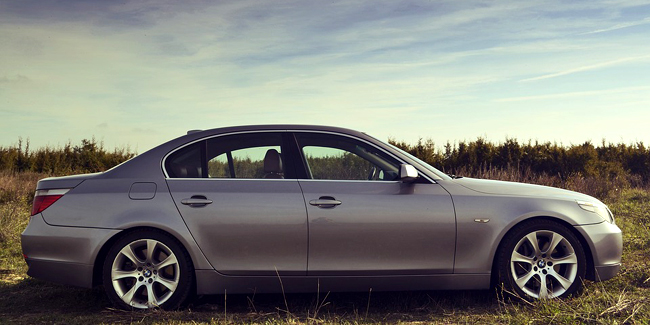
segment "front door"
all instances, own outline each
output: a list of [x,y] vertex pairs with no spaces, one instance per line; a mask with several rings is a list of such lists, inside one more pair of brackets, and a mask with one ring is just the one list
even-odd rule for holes
[[456,231],[454,210],[450,195],[439,185],[425,180],[410,184],[397,180],[400,160],[362,140],[337,135],[305,132],[296,134],[298,145],[303,155],[309,179],[299,180],[306,201],[309,225],[309,250],[308,275],[395,275],[453,273]]

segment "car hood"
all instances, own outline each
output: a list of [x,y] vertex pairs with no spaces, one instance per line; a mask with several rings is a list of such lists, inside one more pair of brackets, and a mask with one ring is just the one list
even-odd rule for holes
[[462,178],[454,179],[454,182],[462,186],[475,191],[488,194],[520,196],[556,198],[570,200],[576,200],[599,201],[588,195],[572,191],[551,187],[531,184],[502,181],[480,179],[468,178]]

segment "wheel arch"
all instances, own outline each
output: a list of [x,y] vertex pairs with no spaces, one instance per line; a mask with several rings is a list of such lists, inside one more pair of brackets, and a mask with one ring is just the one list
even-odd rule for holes
[[[191,267],[194,271],[196,263],[192,252],[183,241],[178,238],[178,236],[170,232],[160,228],[151,226],[135,226],[123,230],[115,234],[111,237],[103,244],[95,258],[93,265],[93,270],[92,283],[93,287],[98,286],[102,284],[102,274],[104,261],[109,251],[114,246],[115,242],[127,234],[136,231],[155,231],[163,233],[174,239],[180,247],[186,251],[190,257]],[[196,284],[196,277],[194,277],[194,282],[192,285],[193,292],[195,292]]]
[[578,239],[584,250],[587,264],[586,267],[586,278],[592,281],[595,277],[595,269],[593,256],[590,245],[581,233],[570,223],[560,218],[549,216],[534,216],[515,223],[499,238],[499,243],[494,251],[492,255],[491,276],[490,287],[492,288],[498,285],[497,273],[498,275],[497,267],[498,269],[497,261],[499,254],[503,247],[505,240],[514,230],[517,226],[536,220],[546,220],[555,222],[569,229]]

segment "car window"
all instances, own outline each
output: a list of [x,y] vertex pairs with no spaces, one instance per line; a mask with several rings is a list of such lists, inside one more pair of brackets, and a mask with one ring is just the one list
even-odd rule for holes
[[308,175],[313,179],[342,180],[366,180],[375,181],[379,180],[388,181],[394,180],[398,177],[399,163],[394,159],[373,146],[364,142],[341,136],[327,134],[309,133],[298,133],[296,137],[308,171]]
[[207,173],[209,178],[218,178],[281,179],[285,177],[285,173],[281,148],[282,138],[280,134],[274,133],[252,133],[248,134],[232,135],[209,139],[207,143]]
[[166,159],[165,164],[165,168],[170,178],[199,178],[203,177],[202,148],[205,142],[201,141],[185,147],[175,152]]
[[170,178],[237,178],[260,179],[281,179],[285,177],[285,169],[282,154],[282,135],[277,133],[251,133],[245,134],[230,135],[212,138],[192,144],[173,153],[166,159],[165,168]]
[[[274,151],[280,155],[281,151],[280,146],[264,146],[234,150],[227,153],[223,153],[213,158],[208,161],[208,177],[213,178],[269,178],[264,176],[270,171],[264,169],[264,161],[267,153]],[[228,154],[232,155],[232,164],[233,168],[231,171]],[[283,170],[278,170],[278,175],[284,175]]]

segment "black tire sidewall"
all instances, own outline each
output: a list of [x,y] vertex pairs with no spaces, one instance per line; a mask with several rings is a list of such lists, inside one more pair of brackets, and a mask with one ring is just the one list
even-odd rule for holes
[[148,239],[152,239],[160,242],[167,246],[173,253],[176,257],[179,265],[179,270],[180,274],[178,286],[169,299],[158,307],[167,310],[177,309],[189,297],[194,279],[194,272],[191,260],[188,253],[176,239],[164,232],[152,229],[142,229],[125,233],[113,243],[105,258],[102,271],[102,279],[103,285],[108,296],[112,303],[119,308],[128,310],[137,309],[127,304],[118,296],[113,287],[111,276],[112,265],[118,253],[127,245],[137,240]]
[[579,292],[582,287],[585,278],[587,265],[585,251],[582,244],[575,234],[567,226],[551,220],[543,219],[527,221],[517,226],[507,233],[499,251],[497,262],[498,278],[499,284],[503,285],[505,289],[517,296],[522,297],[528,300],[535,300],[536,298],[527,295],[515,282],[510,270],[510,261],[513,250],[519,241],[525,236],[532,232],[539,231],[552,231],[564,237],[572,246],[577,258],[577,272],[575,280],[571,285],[563,294],[559,296],[561,298],[569,296]]

